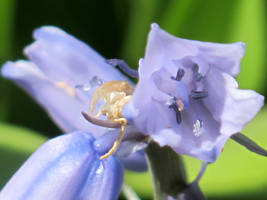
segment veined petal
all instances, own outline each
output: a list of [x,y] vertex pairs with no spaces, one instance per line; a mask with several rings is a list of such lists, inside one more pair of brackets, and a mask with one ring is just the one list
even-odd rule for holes
[[240,90],[234,77],[239,71],[240,61],[244,53],[244,44],[239,42],[231,44],[223,44],[195,41],[178,38],[171,35],[163,30],[156,24],[152,24],[151,30],[148,37],[148,41],[145,56],[139,63],[139,75],[140,79],[136,87],[131,100],[123,109],[124,116],[142,132],[147,134],[162,146],[167,145],[171,147],[178,153],[189,155],[207,162],[212,162],[216,160],[222,149],[227,139],[233,134],[239,131],[255,116],[262,106],[264,97],[251,90]]
[[[86,85],[96,77],[103,81],[122,80],[130,80],[112,66],[106,63],[104,58],[84,43],[56,27],[46,26],[39,29],[35,30],[34,34],[35,42],[25,48],[25,54],[29,57],[30,61],[7,62],[2,68],[1,73],[5,77],[13,80],[25,90],[44,108],[60,128],[67,132],[79,130],[92,132],[95,137],[99,137],[108,131],[108,129],[88,123],[80,113],[89,109],[89,103],[95,87],[92,88],[87,91],[79,90],[76,86]],[[146,169],[146,161],[143,154],[136,154],[138,161],[138,167],[141,162],[144,170]],[[134,155],[124,159],[128,163],[134,163],[136,159]],[[137,168],[139,172],[140,167]]]
[[45,109],[62,130],[68,132],[77,130],[90,131],[96,135],[101,135],[106,132],[106,128],[99,127],[88,123],[82,116],[80,112],[89,110],[89,102],[95,88],[92,88],[88,91],[84,91],[74,88],[78,85],[87,85],[95,76],[104,81],[119,80],[128,80],[127,77],[120,73],[118,70],[106,63],[104,58],[84,43],[58,28],[51,26],[45,26],[34,31],[35,42],[25,48],[25,53],[32,62],[21,61],[13,63],[9,62],[3,66],[2,75],[6,77],[14,80],[36,99]]
[[209,73],[206,78],[205,83],[209,92],[209,96],[204,100],[205,105],[210,111],[213,115],[216,120],[221,124],[220,132],[226,135],[231,135],[240,131],[248,122],[254,118],[263,105],[264,101],[264,97],[254,91],[250,90],[244,90],[238,89],[238,85],[235,79],[226,73],[220,70],[216,69],[211,69]]
[[62,30],[56,27],[50,26],[45,26],[35,30],[33,35],[36,41],[27,47],[24,52],[29,58],[33,62],[46,74],[48,78],[57,81],[62,81],[67,83],[73,87],[78,84],[85,84],[94,76],[98,76],[102,79],[106,81],[117,80],[123,80],[127,79],[124,75],[105,62],[105,59],[99,54],[83,42],[68,34]]
[[117,199],[121,188],[123,176],[123,170],[120,164],[114,156],[111,156],[104,160],[99,160],[99,153],[95,150],[93,145],[94,139],[89,133],[83,132],[74,132],[50,140],[41,146],[23,165],[13,176],[6,185],[5,185],[0,194],[0,199],[5,200],[20,200],[29,199],[40,200],[44,198],[54,200],[64,199],[65,200],[79,199],[83,200],[88,199]]
[[181,59],[187,57],[200,57],[204,60],[209,63],[210,67],[218,68],[231,75],[236,76],[240,71],[240,62],[245,52],[245,44],[242,42],[238,42],[229,44],[225,44],[206,42],[197,41],[179,38],[172,35],[161,29],[156,23],[151,25],[151,30],[149,34],[146,49],[145,58],[144,62],[146,67],[140,69],[140,76],[146,74],[147,76],[157,70],[161,67],[166,66],[170,66],[172,61]]
[[61,128],[66,131],[73,131],[78,130],[89,131],[93,133],[97,136],[103,134],[106,130],[106,128],[101,127],[90,124],[85,120],[81,114],[81,111],[84,111],[88,109],[89,101],[85,102],[81,97],[73,88],[69,88],[66,84],[66,87],[60,87],[56,82],[49,79],[34,63],[27,61],[21,61],[14,62],[8,62],[2,67],[1,72],[4,77],[14,80],[18,84],[30,94],[39,104],[43,106],[48,113],[59,126]]
[[145,57],[142,64],[139,68],[139,76],[144,76],[148,77],[150,74],[164,66],[172,66],[174,60],[180,59],[186,56],[194,56],[198,53],[198,49],[186,40],[179,38],[173,36],[161,29],[156,23],[151,25],[151,30],[148,36],[148,40],[146,48]]
[[235,76],[239,74],[240,70],[240,66],[241,60],[243,57],[245,53],[245,43],[242,42],[238,42],[226,44],[219,43],[205,42],[196,41],[192,40],[187,40],[198,47],[199,51],[199,57],[201,57],[207,61],[210,65],[210,67],[213,67],[218,68],[223,71],[231,75],[231,76]]
[[[209,111],[205,106],[200,106],[199,103],[195,102],[191,99],[190,105],[187,109],[182,112],[182,124],[177,124],[173,112],[167,108],[157,103],[157,108],[160,113],[165,113],[166,117],[161,119],[165,121],[165,127],[158,129],[156,133],[151,135],[152,138],[162,146],[168,145],[174,149],[178,153],[188,155],[197,158],[206,162],[214,162],[217,158],[221,152],[224,145],[226,141],[231,135],[224,135],[220,134],[220,123],[217,122]],[[196,124],[197,120],[201,121],[201,127],[196,131]]]
[[148,167],[147,164],[145,157],[145,154],[143,150],[140,150],[136,152],[131,154],[127,157],[126,158],[122,158],[120,159],[123,163],[124,167],[128,170],[136,171],[138,172],[142,172],[146,171]]
[[[144,150],[143,150],[146,146],[146,144],[141,142],[134,141],[126,141],[122,141],[122,142],[119,147],[115,154],[120,160],[123,164],[126,169],[134,171],[142,172],[147,170],[147,164],[144,152]],[[107,132],[103,135],[99,137],[95,140],[94,145],[96,150],[103,155],[103,154],[107,153],[110,148],[111,148],[118,135],[118,131],[111,131]],[[127,133],[126,132],[126,137],[127,137]]]

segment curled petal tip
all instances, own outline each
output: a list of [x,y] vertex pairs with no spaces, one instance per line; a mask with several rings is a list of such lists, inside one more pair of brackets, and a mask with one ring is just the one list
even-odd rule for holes
[[140,58],[138,64],[139,62],[139,66],[143,64],[144,59],[142,58]]
[[236,44],[240,45],[241,47],[245,49],[246,48],[246,44],[243,42],[237,42]]
[[159,28],[159,25],[156,23],[152,23],[151,25],[151,29],[155,29]]

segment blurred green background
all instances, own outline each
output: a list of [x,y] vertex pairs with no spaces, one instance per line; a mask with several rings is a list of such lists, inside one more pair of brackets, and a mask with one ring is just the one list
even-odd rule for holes
[[[267,20],[267,1],[263,0],[138,0],[48,0],[44,1],[26,0],[0,0],[0,65],[9,60],[15,60],[23,58],[22,49],[28,44],[32,42],[31,34],[34,29],[43,25],[56,25],[89,44],[97,51],[107,58],[120,58],[125,60],[133,67],[137,67],[138,59],[143,56],[148,32],[152,22],[157,22],[161,27],[174,35],[190,39],[217,42],[227,42],[244,41],[247,47],[246,54],[242,62],[241,74],[237,77],[241,88],[249,88],[267,96],[267,79],[265,78],[267,69],[267,34],[266,30]],[[47,116],[45,112],[26,94],[10,82],[1,78],[0,80],[0,188],[31,153],[42,143],[49,138],[62,133]],[[267,159],[249,152],[234,142],[228,141],[224,151],[215,164],[210,165],[200,184],[206,196],[210,199],[267,199]],[[244,133],[255,140],[267,149],[267,108],[264,108],[257,117],[245,128]],[[152,189],[149,175],[145,173],[139,174],[128,172],[126,176],[126,182],[132,186],[143,199],[152,199]],[[200,165],[199,161],[185,157],[189,180],[193,179]]]

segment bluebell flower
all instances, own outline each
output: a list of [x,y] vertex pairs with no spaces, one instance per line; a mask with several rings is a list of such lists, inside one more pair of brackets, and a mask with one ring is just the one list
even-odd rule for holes
[[147,43],[144,59],[140,59],[139,66],[139,81],[135,89],[131,100],[123,109],[123,115],[137,127],[140,132],[151,136],[151,138],[162,146],[167,145],[173,148],[177,153],[184,154],[194,157],[207,162],[212,162],[216,160],[228,138],[232,135],[240,131],[257,113],[263,105],[264,97],[251,90],[244,90],[238,89],[238,85],[235,79],[240,70],[240,63],[245,51],[245,47],[244,43],[240,42],[229,44],[223,44],[197,41],[182,39],[171,35],[163,30],[156,24],[152,24]]
[[[2,76],[13,80],[26,91],[46,110],[49,115],[64,132],[81,131],[85,131],[89,132],[96,138],[109,133],[110,129],[92,124],[88,123],[82,115],[82,111],[89,111],[90,101],[95,91],[101,84],[112,81],[126,82],[130,85],[134,85],[127,77],[106,62],[104,58],[87,45],[56,27],[49,26],[45,26],[34,31],[35,42],[25,48],[24,52],[29,60],[21,60],[14,62],[9,62],[5,63],[1,70]],[[131,154],[120,159],[125,163],[125,167],[132,170],[139,171],[146,170],[146,163],[143,150]],[[136,129],[127,127],[125,139],[136,134]]]
[[89,132],[79,131],[63,135],[50,140],[44,144],[25,162],[4,187],[0,193],[0,200],[43,200],[41,199],[57,200],[61,199],[68,200],[76,199],[85,200],[104,200],[102,199],[113,200],[118,199],[123,181],[123,167],[114,154],[103,160],[98,159],[109,147],[113,142],[108,138],[103,138],[99,141],[94,139]]

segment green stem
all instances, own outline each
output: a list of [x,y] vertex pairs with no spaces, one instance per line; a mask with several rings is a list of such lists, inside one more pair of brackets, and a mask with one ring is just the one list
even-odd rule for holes
[[147,160],[148,161],[149,169],[152,178],[154,193],[154,200],[167,200],[168,196],[177,197],[180,192],[186,187],[186,179],[185,170],[182,158],[168,146],[161,147],[155,143],[150,143],[145,151]]
[[123,184],[122,188],[122,192],[126,199],[129,200],[141,200],[133,190],[131,187],[125,184]]

